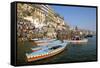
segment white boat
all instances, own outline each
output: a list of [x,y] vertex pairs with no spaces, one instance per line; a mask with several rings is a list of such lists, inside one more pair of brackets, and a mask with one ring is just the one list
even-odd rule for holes
[[57,39],[52,39],[46,38],[40,39],[34,38],[36,39],[30,39],[36,42],[48,42],[56,40]]
[[67,42],[72,43],[83,43],[88,42],[88,39],[82,39],[80,40],[67,40]]
[[82,37],[75,35],[77,36],[72,37],[72,39],[71,40],[67,40],[67,42],[72,43],[84,43],[88,42],[88,39],[84,38],[80,38]]
[[45,38],[43,39],[32,39],[30,40],[34,40],[37,45],[40,46],[44,46],[53,41],[57,39],[51,39]]
[[[39,47],[36,49],[40,48],[40,49],[35,51],[31,53],[26,53],[27,61],[29,62],[38,60],[43,59],[48,57],[53,56],[63,51],[65,48],[67,44],[67,41],[65,39],[62,43],[60,40],[57,40],[51,43],[49,43],[49,45],[41,47]],[[35,48],[31,49],[34,50],[34,49]]]

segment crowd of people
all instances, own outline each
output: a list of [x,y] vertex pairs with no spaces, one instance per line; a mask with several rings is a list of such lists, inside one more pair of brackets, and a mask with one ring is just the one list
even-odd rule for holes
[[39,30],[41,29],[35,28],[34,24],[33,24],[29,21],[19,21],[21,22],[17,22],[17,38],[21,41],[30,40],[30,39],[38,37],[38,38],[42,38],[43,36],[43,32],[41,31]]
[[[19,41],[31,40],[31,39],[36,38],[40,38],[40,39],[45,37],[49,37],[46,35],[49,33],[43,31],[45,30],[37,28],[34,27],[36,26],[29,21],[25,20],[23,21],[18,21],[17,24],[17,37]],[[64,38],[65,34],[64,36],[64,31],[61,31],[57,30],[59,31],[55,31],[56,35],[56,38],[60,38],[58,39]]]

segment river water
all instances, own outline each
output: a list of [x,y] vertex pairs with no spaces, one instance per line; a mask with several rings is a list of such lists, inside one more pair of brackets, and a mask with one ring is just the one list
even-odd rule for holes
[[48,58],[33,62],[29,63],[32,64],[44,64],[59,63],[63,63],[76,62],[91,61],[96,61],[97,59],[97,57],[96,50],[97,52],[96,48],[97,50],[96,41],[96,37],[95,36],[91,38],[88,38],[88,43],[84,43],[80,44],[82,43],[78,44],[68,44],[63,52],[60,53],[55,56]]
[[[92,61],[96,61],[97,59],[97,48],[96,41],[96,37],[95,36],[91,38],[88,38],[88,42],[86,43],[84,43],[80,44],[82,43],[78,44],[67,44],[67,45],[64,51],[54,56],[40,60],[32,62],[30,62],[28,63],[22,60],[24,58],[23,55],[21,54],[25,54],[26,53],[21,53],[22,50],[26,50],[25,49],[24,47],[18,47],[19,51],[18,49],[20,57],[22,55],[22,57],[17,58],[20,60],[18,60],[18,64],[24,64],[25,65],[30,64],[34,64],[32,65],[37,64],[46,64],[61,63],[66,63],[77,62]],[[30,45],[28,44],[27,44],[25,45]]]

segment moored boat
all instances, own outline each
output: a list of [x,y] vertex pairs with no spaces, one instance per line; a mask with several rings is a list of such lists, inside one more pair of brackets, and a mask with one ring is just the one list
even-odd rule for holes
[[77,43],[81,43],[88,42],[88,39],[82,39],[80,40],[67,40],[67,42]]
[[[59,41],[61,40],[56,40],[58,41],[55,41],[48,45],[43,47],[39,47],[42,49],[32,52],[33,53],[26,53],[27,61],[29,62],[42,59],[52,56],[53,56],[63,51],[65,48],[67,44],[67,41],[65,39],[64,42]],[[58,42],[58,43],[57,44],[57,42]],[[34,48],[33,47],[33,49],[34,49]],[[38,49],[38,48],[37,47],[37,49]]]
[[92,37],[94,36],[90,34],[89,34],[85,36],[85,38]]
[[72,43],[84,43],[88,42],[88,39],[84,38],[80,38],[79,36],[77,36],[73,37],[71,40],[67,40],[67,42]]
[[51,39],[45,38],[43,39],[32,39],[30,40],[35,41],[35,43],[39,46],[43,46],[48,44],[48,43],[53,41],[57,39]]
[[50,39],[48,38],[40,39],[34,38],[36,39],[30,39],[36,42],[48,42],[56,40],[57,39]]

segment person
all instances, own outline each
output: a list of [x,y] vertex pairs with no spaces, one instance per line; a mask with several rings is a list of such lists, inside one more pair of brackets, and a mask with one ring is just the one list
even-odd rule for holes
[[58,40],[60,40],[63,44],[63,38],[60,30],[57,31],[57,35],[56,35]]
[[59,41],[59,30],[57,30],[57,32],[56,36]]

